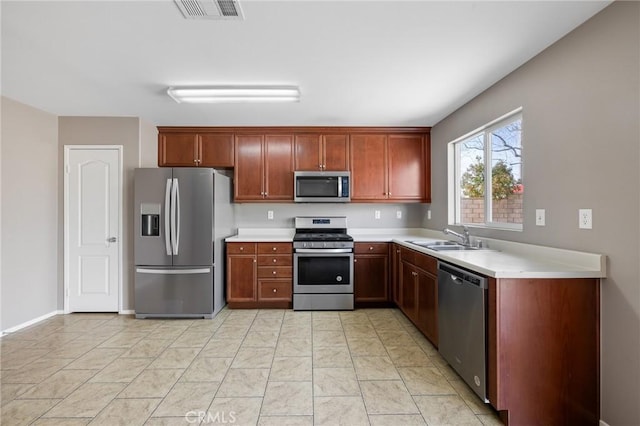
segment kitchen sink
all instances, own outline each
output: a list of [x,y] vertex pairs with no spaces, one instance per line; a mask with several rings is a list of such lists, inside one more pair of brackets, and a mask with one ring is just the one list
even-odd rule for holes
[[476,250],[480,249],[476,247],[465,246],[454,241],[428,241],[408,241],[409,243],[417,245],[426,248],[437,251],[459,251]]

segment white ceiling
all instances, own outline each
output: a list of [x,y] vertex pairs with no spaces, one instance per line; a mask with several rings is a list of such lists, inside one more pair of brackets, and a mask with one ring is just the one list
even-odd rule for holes
[[[187,20],[171,0],[139,1],[1,1],[2,28],[2,95],[57,115],[68,116],[138,116],[156,125],[365,125],[431,126],[601,10],[610,1],[497,1],[277,1],[240,0],[245,21]],[[299,84],[303,96],[296,104],[176,104],[165,92],[169,85],[228,84]]]

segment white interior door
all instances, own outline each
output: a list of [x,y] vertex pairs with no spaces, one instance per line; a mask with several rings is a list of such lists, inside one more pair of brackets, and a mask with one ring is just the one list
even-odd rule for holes
[[121,254],[122,146],[65,146],[65,312],[119,312],[121,273]]

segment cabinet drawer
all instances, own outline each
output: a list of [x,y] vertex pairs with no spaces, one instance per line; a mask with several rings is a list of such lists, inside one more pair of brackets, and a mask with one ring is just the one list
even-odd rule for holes
[[415,258],[415,265],[420,268],[429,273],[437,276],[437,259],[431,256],[423,254],[416,253]]
[[285,266],[292,267],[292,255],[270,255],[272,256],[264,255],[260,255],[258,258],[258,266],[267,266],[271,267],[278,266]]
[[264,266],[258,268],[258,278],[291,278],[293,274],[292,273],[292,267],[270,267]]
[[413,250],[407,248],[402,246],[401,251],[401,260],[413,264],[415,264],[415,259],[418,253]]
[[291,281],[274,280],[272,281],[260,281],[259,283],[258,296],[259,300],[275,300],[273,299],[292,300],[292,285]]
[[227,254],[256,254],[256,243],[252,243],[246,242],[248,243],[227,243]]
[[389,247],[388,243],[382,242],[376,242],[370,243],[358,242],[360,243],[355,243],[354,248],[354,252],[357,254],[388,254]]
[[258,243],[258,254],[283,254],[292,253],[292,243]]

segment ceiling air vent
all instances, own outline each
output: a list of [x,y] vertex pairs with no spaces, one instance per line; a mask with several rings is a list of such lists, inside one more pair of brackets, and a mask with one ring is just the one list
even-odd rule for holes
[[239,2],[235,0],[174,0],[177,5],[186,19],[243,19],[242,11]]

